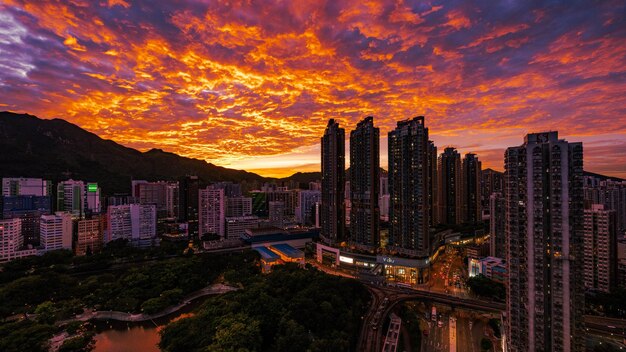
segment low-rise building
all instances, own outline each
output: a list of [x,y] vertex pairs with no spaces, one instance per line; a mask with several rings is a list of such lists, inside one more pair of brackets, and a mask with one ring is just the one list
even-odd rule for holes
[[24,240],[22,234],[21,219],[17,218],[0,220],[0,262],[5,262],[37,254],[37,249],[23,249]]
[[99,253],[102,249],[104,240],[103,235],[102,221],[99,216],[91,219],[79,220],[77,223],[77,236],[74,251],[77,256],[85,255],[89,253]]
[[72,214],[68,212],[57,212],[53,215],[42,215],[40,222],[40,248],[42,252],[63,249],[72,249],[72,233],[73,229]]

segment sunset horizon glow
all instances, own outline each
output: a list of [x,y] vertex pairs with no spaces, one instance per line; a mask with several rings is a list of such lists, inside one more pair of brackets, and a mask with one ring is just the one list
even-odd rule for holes
[[439,152],[451,145],[462,153],[475,152],[485,167],[502,171],[505,148],[522,144],[525,134],[553,130],[570,142],[584,142],[585,170],[626,179],[626,3],[619,1],[575,1],[528,3],[524,1],[305,1],[193,1],[102,0],[34,1],[0,0],[0,109],[47,118],[62,118],[104,138],[143,151],[156,148],[230,168],[242,169],[273,178],[320,169],[320,139],[329,118],[335,118],[348,134],[365,116],[372,116],[381,133],[381,166],[387,169],[387,134],[399,121],[422,115]]

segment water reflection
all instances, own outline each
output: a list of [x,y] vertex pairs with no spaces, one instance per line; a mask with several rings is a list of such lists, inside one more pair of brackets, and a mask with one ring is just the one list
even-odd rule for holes
[[200,302],[194,302],[176,313],[153,321],[138,323],[131,323],[112,321],[96,323],[96,329],[98,333],[95,337],[95,347],[94,352],[158,352],[160,351],[157,345],[160,340],[159,332],[170,322],[178,320],[187,317],[193,316],[192,310],[198,306]]

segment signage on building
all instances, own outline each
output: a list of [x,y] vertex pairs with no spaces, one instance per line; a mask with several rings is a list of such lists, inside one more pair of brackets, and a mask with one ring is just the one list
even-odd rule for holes
[[354,259],[349,257],[343,256],[339,256],[339,260],[342,262],[352,264],[354,263]]

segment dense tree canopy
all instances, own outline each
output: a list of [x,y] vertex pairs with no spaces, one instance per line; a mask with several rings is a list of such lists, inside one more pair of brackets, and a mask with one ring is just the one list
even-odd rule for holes
[[366,311],[369,298],[367,290],[358,281],[326,275],[314,269],[307,270],[288,265],[277,266],[271,274],[250,280],[243,290],[209,299],[195,316],[177,321],[167,326],[162,332],[161,349],[171,352],[214,351],[344,351],[354,350],[359,333],[361,318]]
[[467,280],[467,285],[473,293],[484,298],[493,299],[503,301],[506,299],[506,290],[504,285],[498,282],[492,280],[481,274],[478,275]]

